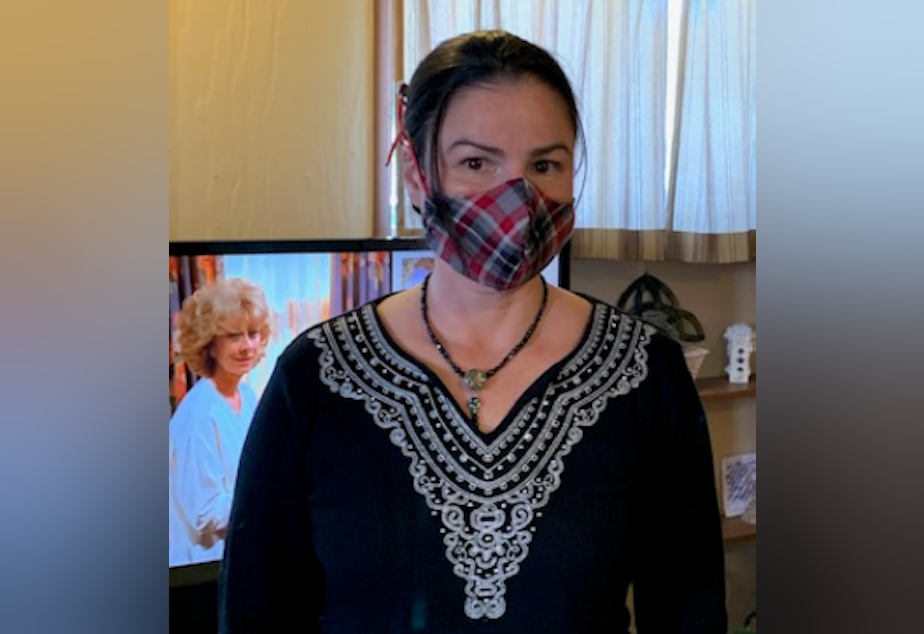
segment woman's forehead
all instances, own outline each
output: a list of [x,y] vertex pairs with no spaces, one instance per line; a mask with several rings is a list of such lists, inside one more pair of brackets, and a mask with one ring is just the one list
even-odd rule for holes
[[223,333],[242,332],[246,331],[253,325],[254,320],[244,311],[227,315],[218,320],[217,329],[219,333]]
[[440,146],[444,151],[464,141],[494,147],[512,143],[530,145],[531,149],[558,145],[573,146],[575,134],[573,123],[564,98],[544,82],[531,78],[523,78],[467,87],[454,95],[449,102],[441,125]]

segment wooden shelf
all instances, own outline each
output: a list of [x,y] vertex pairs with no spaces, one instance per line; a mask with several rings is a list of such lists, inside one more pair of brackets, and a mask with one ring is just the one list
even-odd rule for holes
[[[749,383],[745,384],[729,383],[726,376],[697,378],[696,384],[701,400],[705,402],[726,401],[747,398],[757,398],[756,374],[752,374]],[[721,523],[723,539],[726,543],[756,538],[757,532],[756,525],[752,525],[745,522],[739,517],[722,517]]]
[[729,400],[752,397],[756,397],[756,374],[751,376],[750,382],[746,384],[737,384],[728,382],[727,378],[723,376],[717,377],[700,378],[695,381],[702,401],[716,401]]
[[757,529],[756,525],[752,525],[745,522],[739,517],[731,517],[733,518],[722,517],[722,532],[724,541],[738,541],[757,537]]

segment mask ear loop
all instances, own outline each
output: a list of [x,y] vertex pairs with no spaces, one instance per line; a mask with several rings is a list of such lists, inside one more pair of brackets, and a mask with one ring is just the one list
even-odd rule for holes
[[430,191],[425,177],[419,163],[418,158],[408,135],[405,123],[405,110],[407,102],[407,95],[408,87],[406,83],[402,83],[399,87],[397,93],[397,108],[398,130],[387,155],[386,166],[390,165],[391,160],[399,144],[404,145],[409,149],[416,170],[420,179],[425,195],[430,197]]

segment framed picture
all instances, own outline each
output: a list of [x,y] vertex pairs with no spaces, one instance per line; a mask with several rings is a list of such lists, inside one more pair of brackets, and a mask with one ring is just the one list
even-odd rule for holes
[[395,292],[407,289],[422,283],[433,268],[435,254],[428,250],[413,250],[411,251],[397,251],[392,253],[392,291]]
[[726,517],[742,516],[751,501],[756,499],[756,452],[724,457],[721,462],[722,478],[722,492],[723,512]]

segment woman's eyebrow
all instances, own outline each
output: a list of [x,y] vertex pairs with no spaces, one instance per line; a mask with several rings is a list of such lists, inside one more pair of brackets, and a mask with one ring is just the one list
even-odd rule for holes
[[[472,147],[494,156],[503,156],[504,152],[499,148],[489,146],[467,139],[463,138],[452,143],[447,149],[447,152],[463,146]],[[530,156],[538,156],[548,154],[557,151],[563,151],[570,155],[572,151],[565,143],[554,143],[549,145],[534,149],[530,152]]]
[[541,147],[531,151],[530,156],[538,156],[548,154],[557,151],[563,151],[568,154],[572,154],[572,150],[564,143],[555,143],[550,145]]
[[500,156],[505,153],[499,148],[485,145],[463,138],[452,143],[446,150],[450,151],[457,148],[457,147],[468,146],[475,148],[491,155]]

